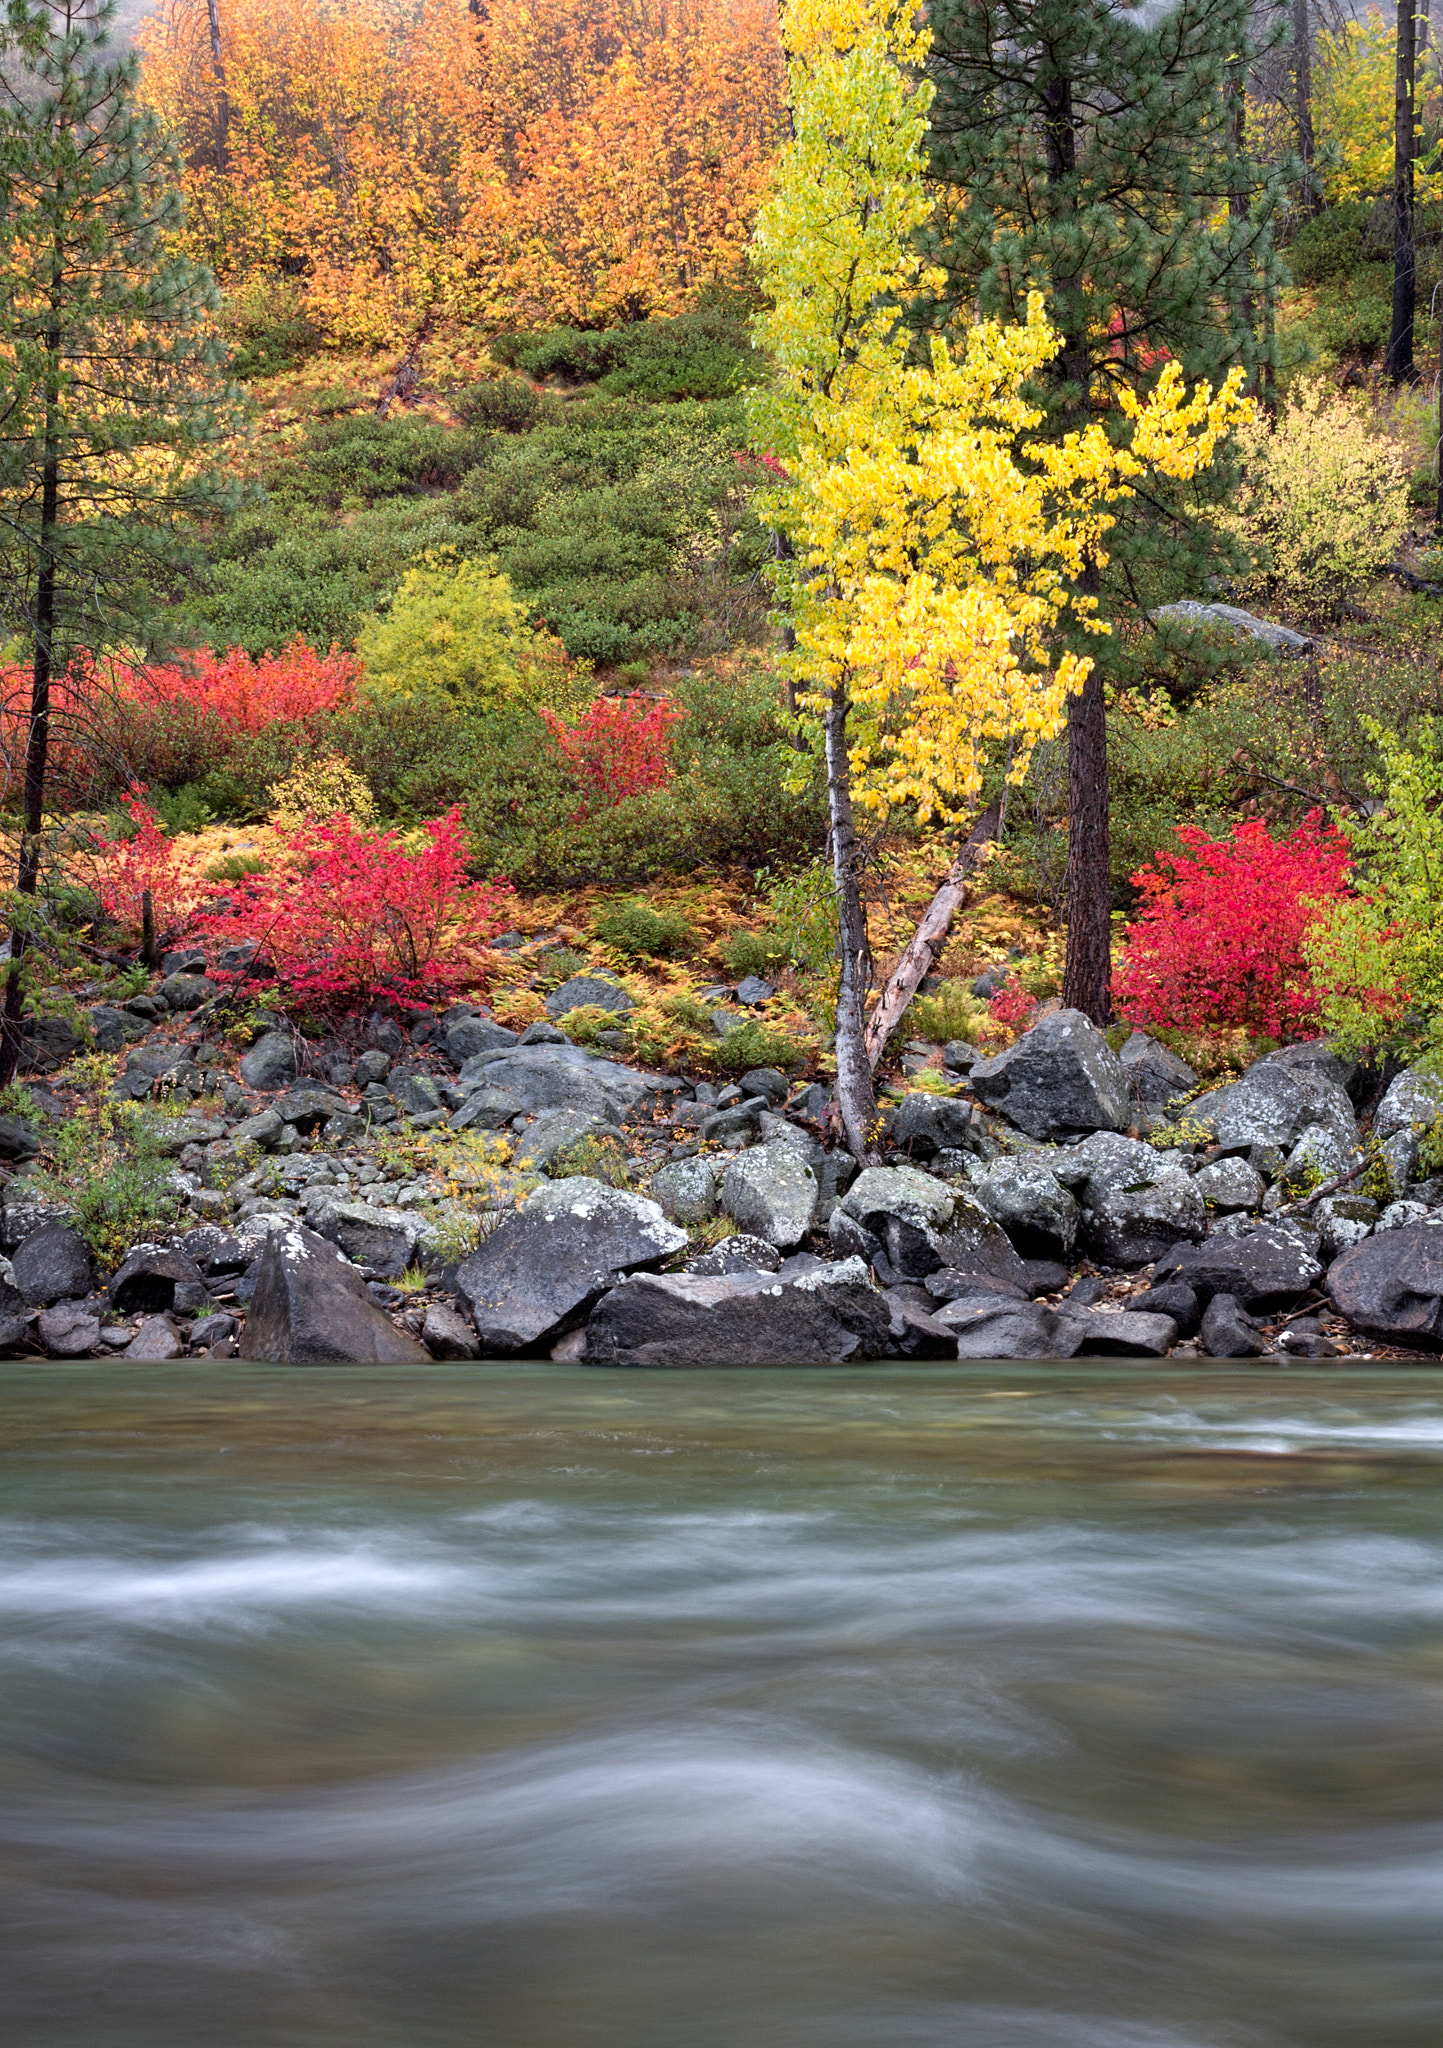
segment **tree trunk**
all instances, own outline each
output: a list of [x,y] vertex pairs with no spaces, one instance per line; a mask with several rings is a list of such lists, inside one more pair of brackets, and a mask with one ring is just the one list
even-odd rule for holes
[[1095,666],[1080,693],[1070,700],[1068,719],[1069,790],[1066,887],[1067,943],[1063,987],[1063,1005],[1082,1011],[1100,1028],[1110,1023],[1110,861],[1106,715],[1103,676]]
[[[59,510],[59,437],[58,400],[59,330],[53,329],[46,334],[47,394],[37,585],[33,631],[32,691],[26,749],[23,828],[20,836],[17,865],[17,893],[23,897],[35,898],[40,871],[54,650],[57,572],[55,539]],[[30,936],[21,914],[12,919],[9,962],[0,1023],[0,1087],[13,1082],[21,1056],[25,958]]]
[[1392,323],[1384,370],[1394,385],[1413,380],[1415,374],[1413,357],[1416,286],[1416,254],[1414,208],[1414,90],[1416,66],[1416,18],[1413,12],[1414,0],[1401,0],[1397,20],[1397,57],[1395,81],[1395,142],[1393,223],[1394,265]]
[[974,823],[963,846],[901,956],[866,1028],[866,1044],[869,1062],[873,1071],[918,987],[942,953],[952,922],[966,899],[966,879],[980,861],[986,842],[1000,835],[1004,808],[1001,799],[989,806]]
[[834,876],[839,916],[838,944],[840,964],[836,1034],[837,1083],[836,1100],[847,1145],[856,1158],[865,1161],[874,1157],[876,1102],[871,1062],[868,1057],[863,1013],[871,975],[871,963],[860,891],[857,842],[853,814],[847,741],[848,704],[844,685],[838,683],[829,701],[825,721],[825,744]]
[[[1226,95],[1230,110],[1228,132],[1228,208],[1230,220],[1240,226],[1249,220],[1251,210],[1244,166],[1246,151],[1246,65],[1241,58],[1229,63]],[[1255,342],[1257,308],[1254,294],[1243,281],[1240,290],[1235,281],[1232,288],[1233,314],[1239,328]]]
[[213,73],[217,86],[216,129],[216,168],[223,173],[229,169],[228,137],[231,115],[222,50],[218,0],[206,0],[207,8]]
[[1321,206],[1321,193],[1315,168],[1316,144],[1312,105],[1310,0],[1292,0],[1292,29],[1295,93],[1295,113],[1299,153],[1303,165],[1302,210],[1305,215],[1317,214]]

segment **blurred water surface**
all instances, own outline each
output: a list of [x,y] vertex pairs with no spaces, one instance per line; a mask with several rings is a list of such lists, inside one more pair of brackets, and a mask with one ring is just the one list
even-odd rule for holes
[[1443,1388],[1432,1373],[1154,1373],[1006,1367],[630,1374],[547,1367],[291,1368],[4,1367],[0,1396],[0,2021],[12,2048],[941,2048],[1434,2048],[1443,2031]]

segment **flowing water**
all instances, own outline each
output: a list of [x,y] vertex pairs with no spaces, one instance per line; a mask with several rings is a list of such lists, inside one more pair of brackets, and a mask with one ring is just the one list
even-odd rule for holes
[[8,1367],[0,1380],[0,2024],[8,2048],[912,2048],[1432,2048],[1443,2029],[1443,1385],[1434,1375],[975,1368],[631,1374],[556,1368],[305,1369]]

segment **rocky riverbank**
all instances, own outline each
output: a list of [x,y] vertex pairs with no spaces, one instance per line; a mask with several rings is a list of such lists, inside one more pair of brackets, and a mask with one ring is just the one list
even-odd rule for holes
[[[0,1224],[0,1352],[8,1356],[404,1361],[540,1356],[606,1365],[820,1364],[867,1358],[1294,1357],[1437,1354],[1443,1339],[1443,1181],[1417,1179],[1419,1144],[1443,1092],[1417,1071],[1370,1072],[1318,1043],[1290,1046],[1212,1090],[1160,1044],[1136,1032],[1118,1055],[1080,1013],[1058,1010],[993,1059],[964,1044],[910,1049],[915,1088],[885,1110],[874,1164],[823,1142],[827,1088],[758,1068],[726,1088],[634,1068],[574,1043],[553,1023],[512,1032],[475,1004],[404,1020],[376,1011],[343,1040],[312,1042],[263,1017],[244,1052],[218,1035],[222,998],[198,959],[186,959],[149,995],[91,1012],[94,1041],[117,1057],[114,1095],[160,1108],[174,1215],[162,1242],[133,1243],[105,1272],[43,1172],[50,1130],[72,1110],[65,1069],[31,1087],[36,1116],[0,1123],[7,1178]],[[55,1026],[36,1063],[65,1061]]]

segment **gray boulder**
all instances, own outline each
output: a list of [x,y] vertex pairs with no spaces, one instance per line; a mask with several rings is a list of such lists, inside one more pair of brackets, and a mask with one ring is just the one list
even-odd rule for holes
[[750,975],[743,978],[737,987],[736,993],[737,1001],[744,1006],[759,1006],[769,1001],[776,992],[774,986],[758,976]]
[[583,1319],[587,1308],[626,1274],[658,1264],[687,1245],[686,1233],[667,1221],[658,1203],[582,1176],[538,1188],[521,1211],[506,1216],[456,1271],[456,1292],[474,1321],[484,1355],[504,1355],[552,1341]]
[[363,1201],[342,1200],[327,1205],[317,1224],[317,1235],[338,1248],[347,1260],[388,1279],[400,1274],[411,1264],[416,1243],[425,1228],[421,1219],[408,1211],[374,1206]]
[[624,1134],[618,1126],[606,1119],[573,1107],[540,1112],[534,1121],[516,1141],[515,1164],[523,1172],[552,1174],[579,1145],[588,1140],[624,1146]]
[[1079,1193],[1082,1207],[1082,1240],[1094,1257],[1109,1265],[1128,1267],[1150,1262],[1179,1242],[1200,1242],[1208,1230],[1205,1204],[1178,1155],[1111,1132],[1099,1132],[1049,1158],[1056,1178]]
[[1200,1246],[1179,1245],[1158,1262],[1153,1284],[1176,1280],[1190,1286],[1202,1302],[1221,1292],[1234,1295],[1248,1312],[1290,1306],[1321,1277],[1322,1267],[1303,1241],[1278,1224],[1243,1224],[1235,1236],[1216,1233]]
[[449,1127],[455,1129],[498,1130],[526,1112],[526,1105],[513,1091],[483,1085],[468,1092],[461,1107],[448,1118]]
[[774,1109],[785,1103],[790,1091],[790,1084],[785,1075],[775,1068],[766,1067],[749,1070],[741,1076],[739,1084],[744,1096],[763,1096]]
[[167,1362],[184,1356],[186,1346],[169,1314],[156,1314],[144,1320],[122,1354],[126,1358],[139,1361]]
[[1264,1355],[1267,1348],[1258,1324],[1233,1294],[1219,1293],[1212,1297],[1201,1317],[1200,1338],[1204,1352],[1211,1358],[1255,1357]]
[[717,1184],[722,1168],[720,1160],[697,1154],[690,1158],[673,1161],[661,1167],[651,1177],[647,1191],[670,1221],[683,1225],[693,1225],[706,1221],[716,1213]]
[[1226,1150],[1244,1152],[1255,1146],[1274,1147],[1287,1153],[1309,1126],[1317,1124],[1332,1131],[1342,1145],[1356,1144],[1356,1126],[1351,1102],[1343,1088],[1317,1068],[1288,1068],[1264,1059],[1254,1064],[1237,1082],[1207,1092],[1193,1103],[1188,1114],[1212,1127],[1219,1145]]
[[27,1160],[37,1155],[41,1149],[39,1141],[31,1126],[18,1117],[0,1117],[0,1160],[17,1162]]
[[[58,1358],[78,1358],[89,1354],[100,1342],[100,1321],[83,1302],[67,1301],[41,1311],[34,1325],[41,1344],[50,1356]],[[18,1325],[23,1334],[25,1326],[22,1322]],[[18,1318],[5,1317],[7,1323]]]
[[491,1020],[474,1017],[466,1017],[450,1025],[445,1032],[444,1043],[447,1056],[458,1068],[477,1055],[505,1050],[515,1045],[518,1038],[517,1033]]
[[921,1159],[933,1157],[938,1151],[963,1147],[971,1133],[972,1107],[959,1099],[937,1096],[925,1091],[913,1091],[883,1115],[884,1138],[891,1148]]
[[406,1333],[396,1328],[371,1298],[359,1269],[345,1260],[335,1246],[299,1225],[289,1222],[266,1237],[237,1354],[243,1358],[279,1363],[425,1363],[428,1353]]
[[173,1012],[189,1012],[197,1009],[220,993],[219,985],[204,975],[178,973],[164,979],[157,990],[157,997],[165,1002]]
[[615,1287],[600,1301],[587,1326],[583,1359],[587,1364],[671,1367],[731,1365],[832,1365],[854,1359],[886,1356],[890,1320],[887,1305],[860,1260],[850,1259],[787,1279],[762,1272],[706,1278],[687,1275],[637,1276]]
[[1135,1029],[1119,1052],[1133,1114],[1130,1120],[1143,1130],[1177,1119],[1179,1098],[1187,1098],[1198,1085],[1198,1076],[1190,1066],[1158,1041]]
[[1395,1230],[1381,1231],[1339,1256],[1329,1269],[1326,1286],[1336,1310],[1357,1330],[1398,1346],[1436,1352],[1443,1348],[1443,1227],[1419,1221]]
[[760,1238],[739,1233],[725,1239],[713,1248],[686,1261],[682,1269],[683,1273],[692,1277],[715,1278],[740,1273],[765,1272],[774,1273],[780,1269],[782,1261],[779,1251],[771,1244]]
[[1039,1304],[1002,1295],[970,1294],[951,1300],[935,1311],[935,1321],[955,1333],[958,1358],[974,1359],[1055,1359],[1067,1355],[1065,1348],[1060,1351],[1057,1314]]
[[1358,1091],[1365,1092],[1369,1084],[1366,1071],[1356,1061],[1337,1052],[1328,1040],[1303,1041],[1264,1056],[1266,1064],[1279,1066],[1292,1073],[1311,1072],[1320,1075],[1348,1093],[1352,1100]]
[[679,1091],[681,1084],[667,1077],[649,1074],[598,1058],[579,1046],[544,1044],[523,1045],[493,1054],[482,1053],[464,1063],[459,1084],[469,1096],[474,1086],[505,1090],[519,1098],[523,1108],[533,1112],[548,1108],[579,1108],[611,1122],[621,1122],[627,1113],[658,1094],[669,1096]]
[[973,1184],[972,1191],[979,1205],[1005,1230],[1022,1257],[1071,1259],[1077,1240],[1081,1214],[1078,1202],[1051,1171],[1047,1156],[1025,1155],[997,1158]]
[[275,1091],[289,1086],[297,1078],[298,1070],[294,1041],[289,1033],[269,1030],[242,1057],[239,1067],[240,1079],[247,1087],[262,1091]]
[[112,1308],[118,1313],[156,1314],[173,1310],[193,1314],[208,1301],[208,1289],[197,1264],[186,1252],[173,1246],[143,1245],[134,1247],[109,1283],[108,1294]]
[[125,1046],[145,1036],[149,1027],[146,1020],[111,1005],[96,1005],[88,1012],[95,1047],[98,1052],[110,1054],[117,1053]]
[[632,998],[612,979],[594,975],[579,975],[569,979],[545,997],[545,1007],[549,1017],[556,1019],[579,1007],[597,1007],[618,1015],[624,1015],[635,1008]]
[[445,1304],[433,1304],[427,1309],[421,1335],[426,1348],[433,1358],[448,1360],[473,1360],[479,1356],[479,1344],[472,1326],[469,1321]]
[[279,1142],[286,1127],[284,1121],[274,1108],[268,1107],[254,1115],[243,1119],[234,1126],[230,1133],[232,1144],[252,1143],[267,1151],[271,1149]]
[[1151,616],[1161,619],[1176,619],[1187,625],[1219,628],[1231,637],[1258,640],[1280,655],[1302,657],[1315,645],[1313,639],[1275,622],[1265,620],[1238,607],[1220,603],[1207,603],[1186,599],[1158,606]]
[[315,1132],[330,1116],[347,1113],[348,1105],[337,1093],[321,1085],[308,1083],[295,1087],[276,1104],[276,1112],[283,1122],[303,1135]]
[[1063,1009],[1042,1020],[1001,1054],[972,1066],[971,1085],[978,1097],[1035,1139],[1055,1139],[1080,1132],[1126,1129],[1131,1117],[1125,1073],[1101,1032],[1078,1010]]
[[1255,1212],[1260,1208],[1266,1191],[1262,1178],[1247,1160],[1236,1155],[1216,1160],[1200,1168],[1193,1180],[1193,1185],[1208,1207],[1220,1213]]
[[1059,1355],[1077,1357],[1165,1357],[1179,1338],[1179,1323],[1168,1313],[1133,1309],[1117,1310],[1098,1307],[1071,1307],[1065,1301],[1056,1312]]
[[430,1075],[416,1070],[394,1070],[390,1077],[390,1089],[391,1097],[402,1114],[409,1117],[425,1116],[441,1108],[441,1098],[435,1082]]
[[738,1224],[739,1229],[785,1251],[794,1249],[812,1227],[818,1201],[818,1182],[812,1169],[790,1145],[774,1143],[747,1150],[731,1162],[722,1178],[718,1199],[720,1210]]
[[1378,1218],[1378,1204],[1366,1198],[1340,1193],[1321,1199],[1314,1211],[1320,1233],[1320,1255],[1328,1263],[1371,1235]]
[[1362,1152],[1355,1139],[1345,1146],[1333,1130],[1321,1124],[1309,1124],[1303,1131],[1287,1158],[1287,1179],[1300,1182],[1309,1176],[1325,1181],[1340,1177],[1362,1161]]
[[1129,1298],[1128,1313],[1166,1316],[1175,1323],[1179,1334],[1185,1338],[1196,1334],[1200,1321],[1200,1306],[1194,1289],[1179,1281],[1165,1281]]
[[89,1294],[92,1276],[90,1253],[83,1239],[69,1225],[53,1220],[33,1229],[13,1252],[12,1264],[15,1286],[29,1307],[42,1308],[63,1300],[72,1300]]
[[910,1166],[864,1169],[840,1201],[827,1227],[833,1244],[843,1256],[858,1255],[875,1264],[884,1257],[896,1278],[921,1280],[943,1267],[992,1272],[1020,1286],[1024,1278],[1022,1262],[1003,1230],[970,1195]]
[[1443,1078],[1413,1066],[1398,1074],[1386,1091],[1373,1117],[1372,1135],[1380,1141],[1431,1123],[1443,1109]]

